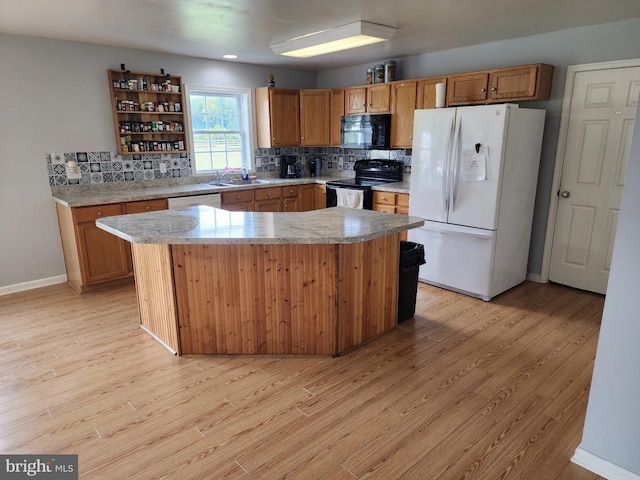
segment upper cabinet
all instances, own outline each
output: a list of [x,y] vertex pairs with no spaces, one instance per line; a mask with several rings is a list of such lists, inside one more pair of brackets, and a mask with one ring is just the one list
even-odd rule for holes
[[487,99],[488,73],[475,73],[473,74],[467,74],[455,75],[448,77],[447,100],[446,102],[447,106],[456,105],[461,105],[473,103],[484,103]]
[[447,94],[447,106],[511,101],[546,100],[550,97],[551,83],[553,72],[553,66],[544,64],[535,64],[516,67],[504,68],[466,74],[453,75],[448,77]]
[[436,84],[444,83],[446,89],[447,77],[431,77],[418,80],[417,91],[416,109],[429,109],[436,108]]
[[289,146],[296,146],[300,144],[300,122],[299,118],[300,106],[299,90],[267,87],[257,88],[255,93],[256,107],[256,128],[258,148],[267,148]]
[[300,100],[300,146],[327,146],[330,142],[330,130],[331,90],[319,90],[299,90]]
[[121,154],[143,152],[154,152],[173,153],[188,151],[185,139],[186,126],[184,112],[185,99],[182,93],[182,85],[180,76],[121,70],[108,70],[114,124],[117,146],[117,152]]
[[521,67],[497,70],[491,73],[489,77],[489,98],[493,101],[530,100],[544,100],[550,98],[550,93],[553,70],[553,66],[541,64]]
[[341,146],[341,117],[345,115],[345,89],[341,88],[339,89],[335,89],[331,91],[330,128],[330,146]]
[[417,93],[418,81],[408,81],[406,82],[394,82],[391,86],[391,112],[392,116],[391,123],[391,147],[402,148],[406,147],[411,148],[412,144],[414,110],[416,109]]
[[388,82],[383,84],[378,84],[362,87],[352,87],[346,89],[345,112],[346,115],[355,115],[369,113],[386,113],[390,112],[390,99],[391,87]]

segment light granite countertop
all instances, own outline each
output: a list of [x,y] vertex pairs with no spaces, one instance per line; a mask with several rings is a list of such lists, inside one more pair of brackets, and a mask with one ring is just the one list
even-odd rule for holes
[[[203,179],[200,183],[184,183],[172,184],[166,181],[122,182],[111,184],[98,184],[94,185],[57,187],[52,188],[52,196],[53,200],[67,207],[76,207],[100,205],[165,198],[170,198],[217,193],[248,189],[307,184],[326,184],[326,182],[346,178],[335,176],[323,176],[289,179],[284,179],[271,177],[262,179],[270,183],[230,186],[213,186]],[[372,187],[375,190],[386,191],[398,193],[409,193],[409,182],[396,182]]]
[[98,227],[132,243],[151,244],[345,244],[358,243],[422,226],[425,221],[420,217],[383,213],[367,210],[338,207],[302,212],[273,213],[263,212],[234,212],[206,206],[195,206],[186,208],[108,217],[95,221]]

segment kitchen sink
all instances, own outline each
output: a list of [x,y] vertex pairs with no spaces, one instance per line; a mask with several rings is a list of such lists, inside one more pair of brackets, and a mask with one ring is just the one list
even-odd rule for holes
[[270,184],[274,182],[270,180],[255,179],[257,180],[234,180],[223,182],[219,182],[220,185],[229,186],[252,185],[257,185]]
[[219,182],[213,181],[208,183],[209,185],[219,187],[227,187],[232,185],[231,183]]

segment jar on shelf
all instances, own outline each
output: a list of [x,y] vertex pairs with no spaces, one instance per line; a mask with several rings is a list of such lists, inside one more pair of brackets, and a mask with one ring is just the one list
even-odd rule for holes
[[366,84],[369,85],[373,83],[373,69],[371,68],[367,68],[366,75]]
[[396,61],[394,60],[384,61],[384,81],[387,82],[391,82],[396,80]]
[[379,64],[375,66],[374,73],[374,83],[384,83],[385,78],[384,71],[384,66],[383,64]]

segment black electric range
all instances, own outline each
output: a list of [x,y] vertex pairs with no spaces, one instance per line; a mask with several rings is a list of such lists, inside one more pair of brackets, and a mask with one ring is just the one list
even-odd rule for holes
[[404,164],[400,162],[389,160],[360,160],[356,161],[354,166],[355,178],[327,181],[326,207],[333,207],[338,205],[338,189],[354,189],[363,191],[363,209],[373,209],[373,194],[372,187],[377,185],[402,181],[404,168]]

